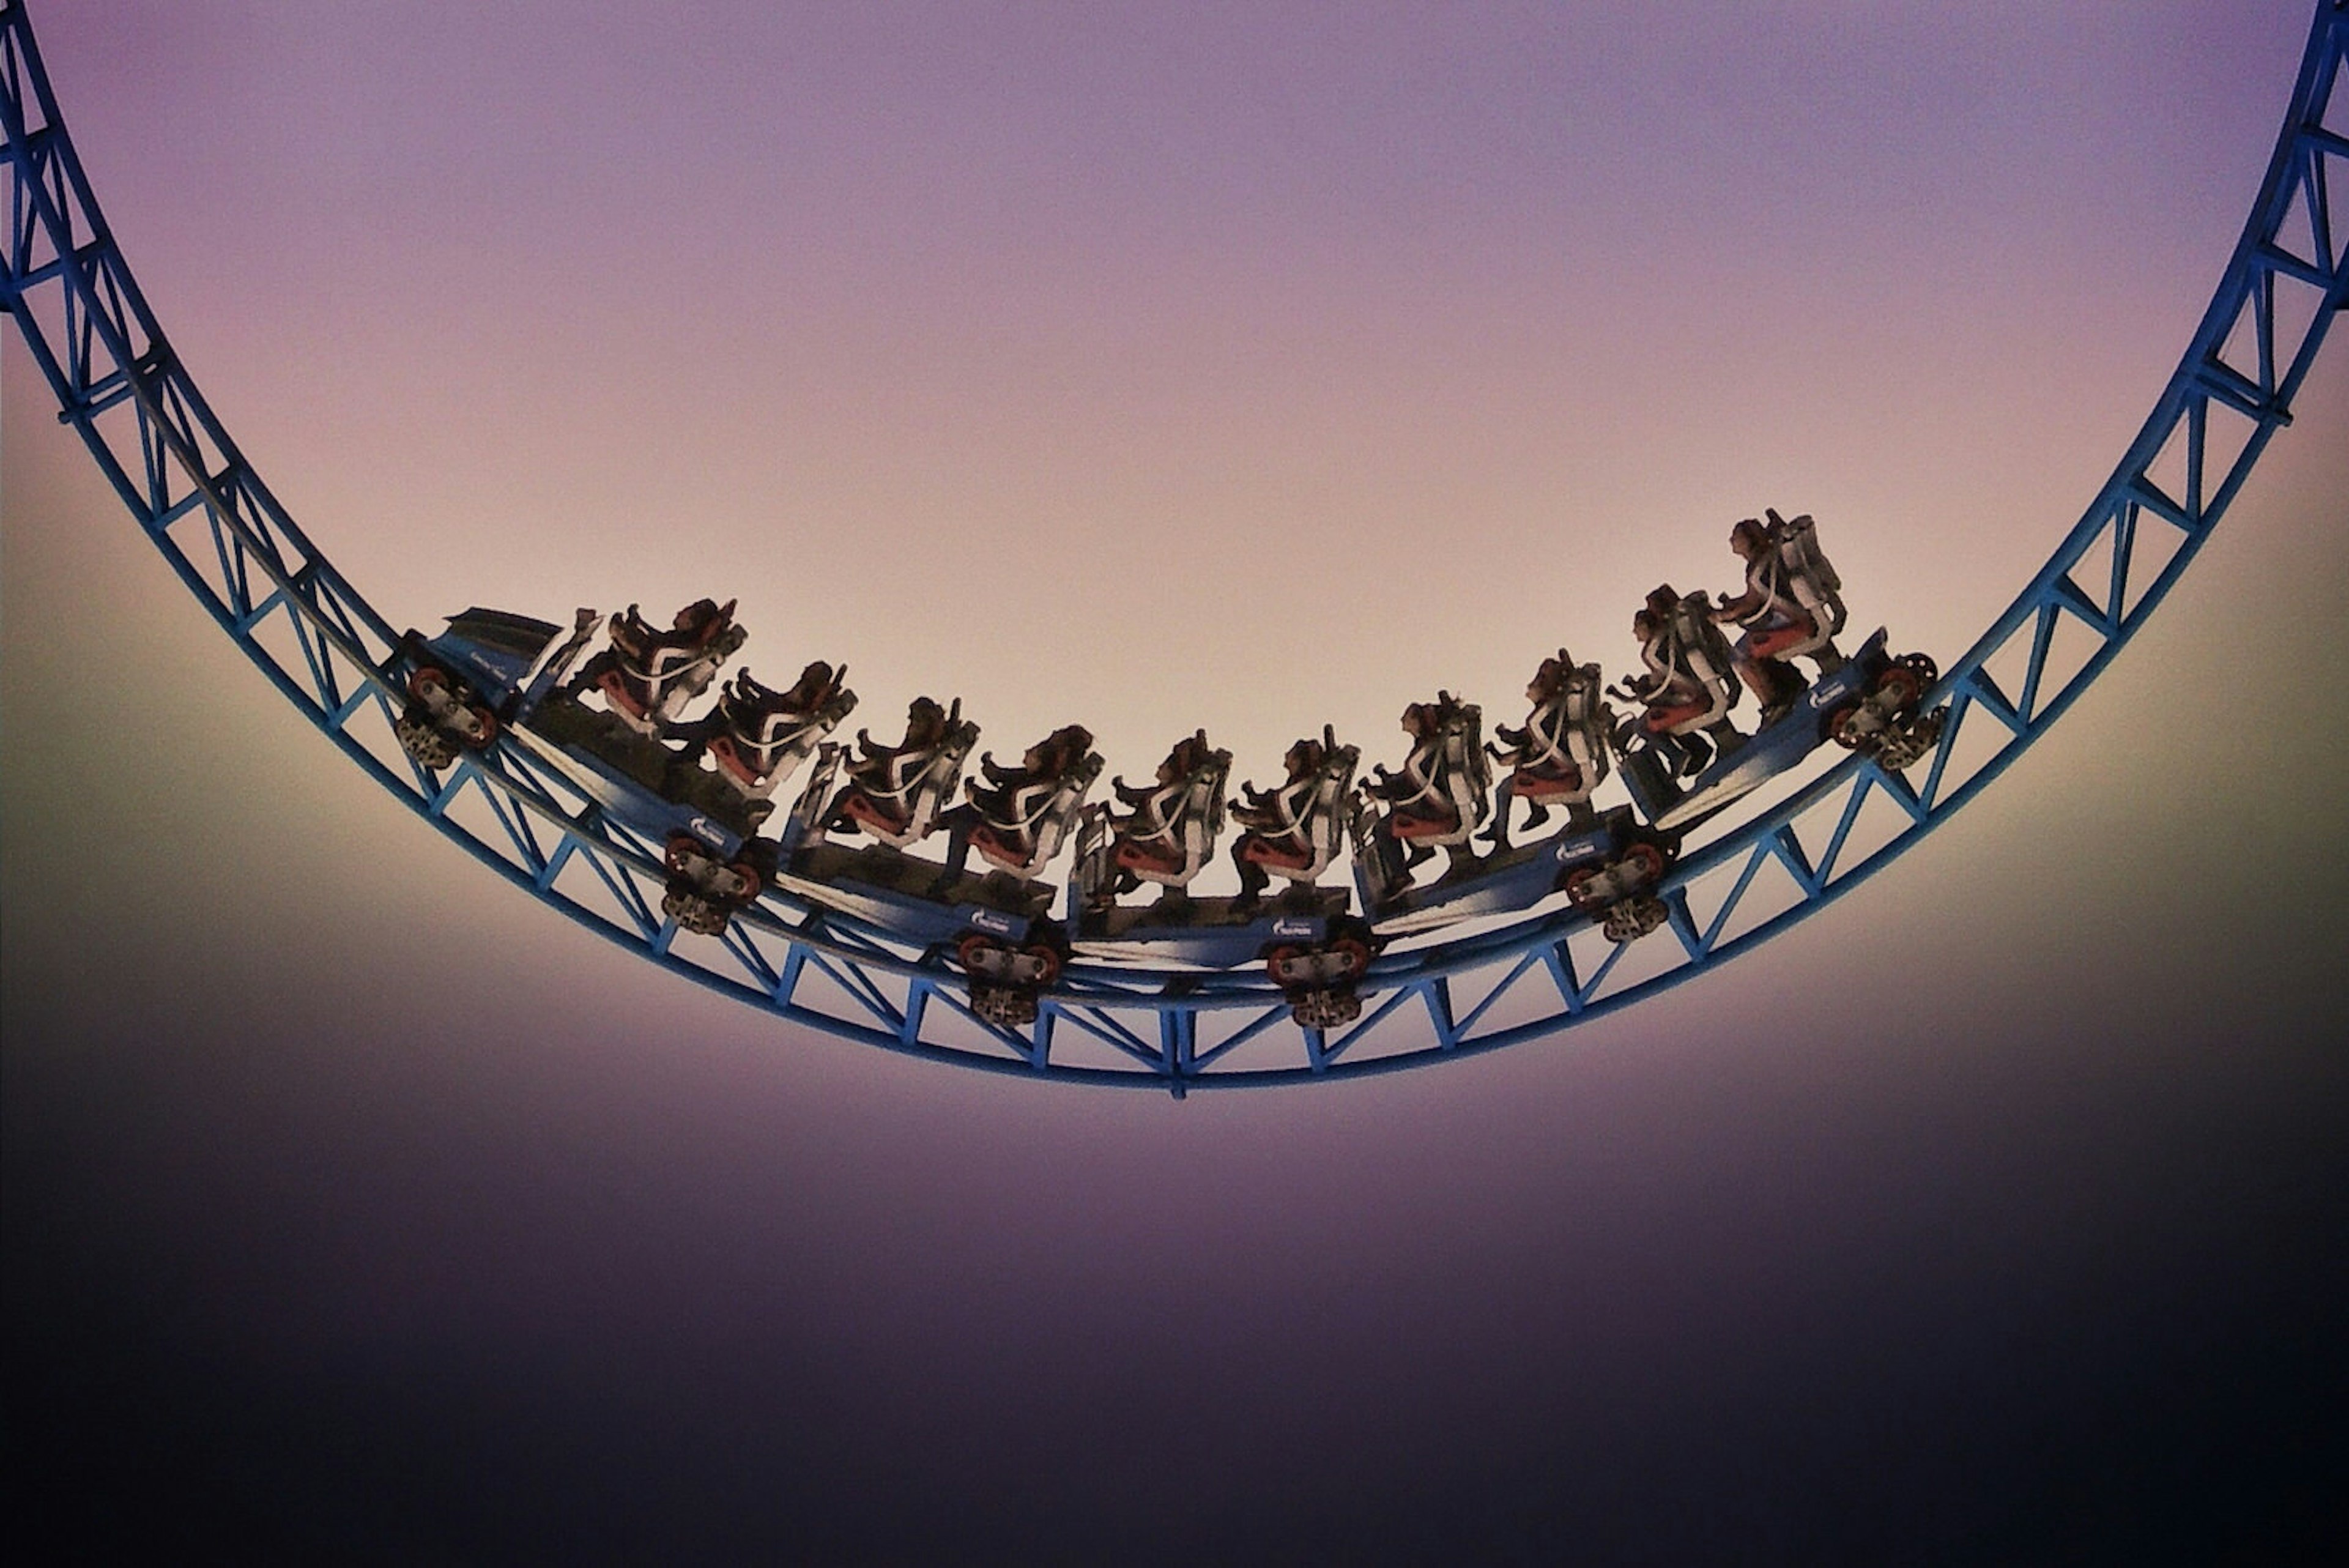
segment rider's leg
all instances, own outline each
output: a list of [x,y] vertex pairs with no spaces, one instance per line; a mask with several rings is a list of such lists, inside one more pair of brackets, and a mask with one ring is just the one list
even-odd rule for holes
[[1232,857],[1237,869],[1240,882],[1240,890],[1232,906],[1237,912],[1252,909],[1260,899],[1270,880],[1270,876],[1259,863],[1247,857],[1245,852],[1250,838],[1245,835],[1233,845]]
[[[1508,825],[1514,793],[1514,774],[1504,775],[1496,786],[1491,820],[1485,830],[1477,836],[1491,845],[1495,853],[1509,849]],[[1536,811],[1538,815],[1541,809],[1537,803]]]
[[949,828],[947,854],[943,872],[936,886],[941,891],[950,890],[963,874],[970,851],[968,834],[970,820],[961,815],[959,807],[946,822]]

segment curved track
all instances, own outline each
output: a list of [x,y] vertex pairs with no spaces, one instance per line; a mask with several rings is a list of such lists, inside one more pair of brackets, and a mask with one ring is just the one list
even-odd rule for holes
[[335,569],[270,494],[179,364],[110,236],[60,119],[21,4],[0,0],[0,129],[5,135],[6,223],[0,293],[59,402],[130,514],[222,627],[316,727],[375,780],[502,877],[643,957],[756,1006],[850,1040],[991,1070],[1173,1089],[1359,1075],[1513,1044],[1622,1008],[1745,951],[1837,898],[1968,802],[2061,715],[2159,604],[2244,483],[2349,296],[2349,220],[2335,219],[2330,196],[2349,192],[2349,100],[2339,81],[2349,44],[2349,0],[2322,0],[2268,171],[2213,300],[2143,428],[2097,495],[2018,597],[1928,695],[1948,716],[1930,752],[1901,771],[1850,755],[1700,831],[1667,881],[1668,930],[1617,948],[1557,898],[1509,918],[1395,943],[1371,967],[1361,1020],[1340,1033],[1300,1028],[1263,971],[1180,972],[1073,961],[1028,1031],[1004,1031],[971,1014],[958,971],[913,948],[831,922],[821,909],[771,892],[717,938],[685,935],[660,916],[661,847],[605,819],[564,780],[504,743],[436,773],[417,767],[392,738],[402,694],[388,680],[398,634]]

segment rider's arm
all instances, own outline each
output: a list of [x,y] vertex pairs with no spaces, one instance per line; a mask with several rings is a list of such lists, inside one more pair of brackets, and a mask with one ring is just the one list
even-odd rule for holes
[[1740,621],[1756,613],[1769,601],[1767,593],[1750,580],[1747,587],[1737,597],[1723,600],[1710,610],[1711,618],[1717,623]]
[[1437,798],[1433,764],[1440,754],[1440,745],[1431,744],[1415,750],[1406,762],[1404,774],[1391,781],[1396,789],[1387,797],[1399,808],[1421,800]]

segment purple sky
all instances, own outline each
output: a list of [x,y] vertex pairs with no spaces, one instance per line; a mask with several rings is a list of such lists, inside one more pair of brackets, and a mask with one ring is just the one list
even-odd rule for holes
[[[1173,1102],[979,1078],[799,1036],[626,960],[495,884],[347,770],[219,638],[115,508],[11,337],[0,431],[0,957],[12,1461],[86,1530],[158,1514],[185,1532],[397,1561],[553,1556],[1487,1561],[2022,1560],[2185,1542],[2282,1562],[2348,1475],[2341,1314],[2349,1074],[2324,1035],[2344,998],[2349,450],[2349,350],[2336,346],[2220,539],[2101,687],[1990,795],[1858,895],[1722,974],[1555,1042],[1379,1083]],[[1726,524],[1767,504],[1817,514],[1857,614],[1948,659],[2018,588],[2118,457],[2192,328],[2255,189],[2307,23],[2302,0],[2087,6],[864,7],[512,5],[446,15],[199,0],[48,3],[34,12],[68,121],[121,242],[183,358],[272,486],[388,617],[418,626],[474,601],[542,612],[739,593],[761,675],[844,657],[874,724],[951,679],[999,749],[1081,718],[1129,776],[1202,722],[1253,777],[1324,719],[1391,762],[1395,711],[1440,683],[1501,710],[1557,642],[1624,670],[1629,612],[1652,581],[1727,584]]]

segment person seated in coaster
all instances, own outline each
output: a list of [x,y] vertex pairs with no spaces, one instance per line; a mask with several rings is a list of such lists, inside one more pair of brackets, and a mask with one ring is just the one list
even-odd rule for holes
[[1822,676],[1834,674],[1845,661],[1831,639],[1845,623],[1839,579],[1816,546],[1814,522],[1806,514],[1790,522],[1770,510],[1768,524],[1749,517],[1733,526],[1730,547],[1745,562],[1744,591],[1713,608],[1713,619],[1743,628],[1733,653],[1737,673],[1764,706],[1765,724],[1790,710],[1807,684],[1790,661],[1798,656],[1814,659]]
[[1232,857],[1242,884],[1233,909],[1244,915],[1254,909],[1275,874],[1289,881],[1292,892],[1309,889],[1343,847],[1346,813],[1343,809],[1359,758],[1358,747],[1337,745],[1332,729],[1326,725],[1321,739],[1299,738],[1284,755],[1284,782],[1268,791],[1244,783],[1240,798],[1229,803],[1230,814],[1245,831],[1234,844]]
[[981,757],[981,780],[966,781],[967,802],[947,815],[954,831],[947,870],[948,881],[959,875],[970,847],[1000,869],[1024,878],[1031,877],[1059,847],[1082,803],[1083,794],[1100,771],[1102,758],[1092,751],[1092,733],[1081,725],[1062,726],[1027,750],[1017,767],[1002,768],[988,756]]
[[1222,826],[1224,789],[1230,767],[1230,753],[1212,749],[1203,729],[1177,742],[1156,770],[1154,788],[1128,787],[1120,777],[1111,782],[1116,798],[1132,810],[1128,815],[1110,818],[1115,874],[1106,891],[1109,898],[1134,890],[1144,880],[1157,882],[1178,896],[1211,856],[1214,841]]
[[768,798],[855,705],[855,694],[843,687],[845,670],[819,660],[809,663],[793,687],[781,691],[762,686],[745,668],[720,688],[716,710],[698,722],[672,726],[668,733],[689,742],[680,760],[688,765],[706,751],[715,761],[719,776],[743,796]]
[[1446,691],[1433,703],[1413,702],[1404,711],[1400,723],[1413,743],[1399,772],[1375,767],[1376,778],[1364,785],[1367,795],[1388,805],[1378,829],[1404,846],[1406,868],[1423,863],[1439,846],[1452,853],[1454,863],[1488,811],[1482,777],[1486,761],[1477,732],[1481,715],[1475,705],[1461,703]]
[[845,782],[832,801],[823,825],[826,832],[864,832],[900,848],[928,836],[960,779],[961,763],[977,736],[977,726],[961,720],[959,698],[948,711],[926,695],[910,703],[903,739],[894,746],[874,742],[868,731],[860,730],[854,742],[859,755],[845,764]]
[[747,634],[733,624],[734,600],[722,605],[703,597],[678,611],[668,630],[657,630],[644,620],[636,605],[609,618],[610,646],[585,661],[563,690],[574,699],[591,688],[601,691],[612,711],[646,733],[657,732],[673,720],[682,706],[709,687],[719,666],[740,646]]
[[1652,591],[1631,624],[1640,643],[1645,672],[1628,682],[1619,694],[1644,704],[1644,711],[1627,729],[1652,748],[1668,769],[1688,777],[1701,774],[1718,752],[1724,756],[1744,740],[1726,717],[1738,699],[1738,687],[1729,679],[1725,642],[1710,623],[1709,598],[1702,592],[1682,597],[1666,584]]
[[1609,772],[1608,744],[1616,716],[1601,699],[1603,682],[1598,664],[1576,665],[1563,647],[1555,658],[1545,659],[1526,691],[1531,710],[1522,729],[1496,725],[1495,735],[1501,744],[1487,749],[1495,760],[1511,765],[1495,790],[1492,824],[1484,836],[1496,852],[1509,848],[1509,816],[1513,801],[1521,797],[1533,803],[1525,826],[1529,831],[1546,826],[1552,805],[1565,807],[1572,826],[1588,827],[1597,820],[1588,805],[1590,794]]

